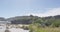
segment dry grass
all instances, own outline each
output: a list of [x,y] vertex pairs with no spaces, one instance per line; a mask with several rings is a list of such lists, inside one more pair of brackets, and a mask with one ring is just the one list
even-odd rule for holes
[[42,28],[44,27],[38,27],[34,26],[31,28],[33,31],[34,32],[60,32],[60,27],[56,28],[58,27],[46,27]]
[[58,28],[54,27],[56,28],[45,27],[47,28],[40,28],[40,31],[47,32],[60,32],[60,27]]

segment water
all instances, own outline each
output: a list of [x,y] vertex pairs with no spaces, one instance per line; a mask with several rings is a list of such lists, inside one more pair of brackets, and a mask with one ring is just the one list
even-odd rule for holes
[[[29,30],[24,30],[20,28],[9,28],[8,30],[11,32],[29,32]],[[4,26],[0,26],[0,32],[5,32],[6,28],[5,24]]]

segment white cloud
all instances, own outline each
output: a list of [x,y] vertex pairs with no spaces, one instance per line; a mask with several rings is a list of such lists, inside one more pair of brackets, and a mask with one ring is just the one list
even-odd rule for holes
[[[53,8],[44,13],[38,13],[40,14],[36,13],[31,13],[32,15],[41,17],[52,16],[56,15],[60,15],[60,8]],[[30,15],[29,13],[28,15]]]
[[60,8],[54,8],[52,9],[47,11],[45,14],[48,16],[60,15]]

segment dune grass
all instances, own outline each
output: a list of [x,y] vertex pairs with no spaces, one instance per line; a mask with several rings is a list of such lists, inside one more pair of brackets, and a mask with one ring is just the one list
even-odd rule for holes
[[30,32],[60,32],[60,27],[44,27],[43,29],[43,27],[31,26],[30,27]]
[[60,28],[58,28],[54,27],[56,28],[46,27],[44,28],[40,28],[35,32],[60,32]]

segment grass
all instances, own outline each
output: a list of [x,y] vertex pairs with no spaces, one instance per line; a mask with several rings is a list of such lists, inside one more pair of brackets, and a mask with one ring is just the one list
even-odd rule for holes
[[60,27],[44,27],[43,29],[43,27],[31,26],[30,27],[30,31],[33,32],[60,32]]
[[[38,32],[60,32],[60,28],[56,28],[46,27],[45,28],[41,28],[39,29],[40,31]],[[38,30],[37,29],[37,31],[38,31]]]

